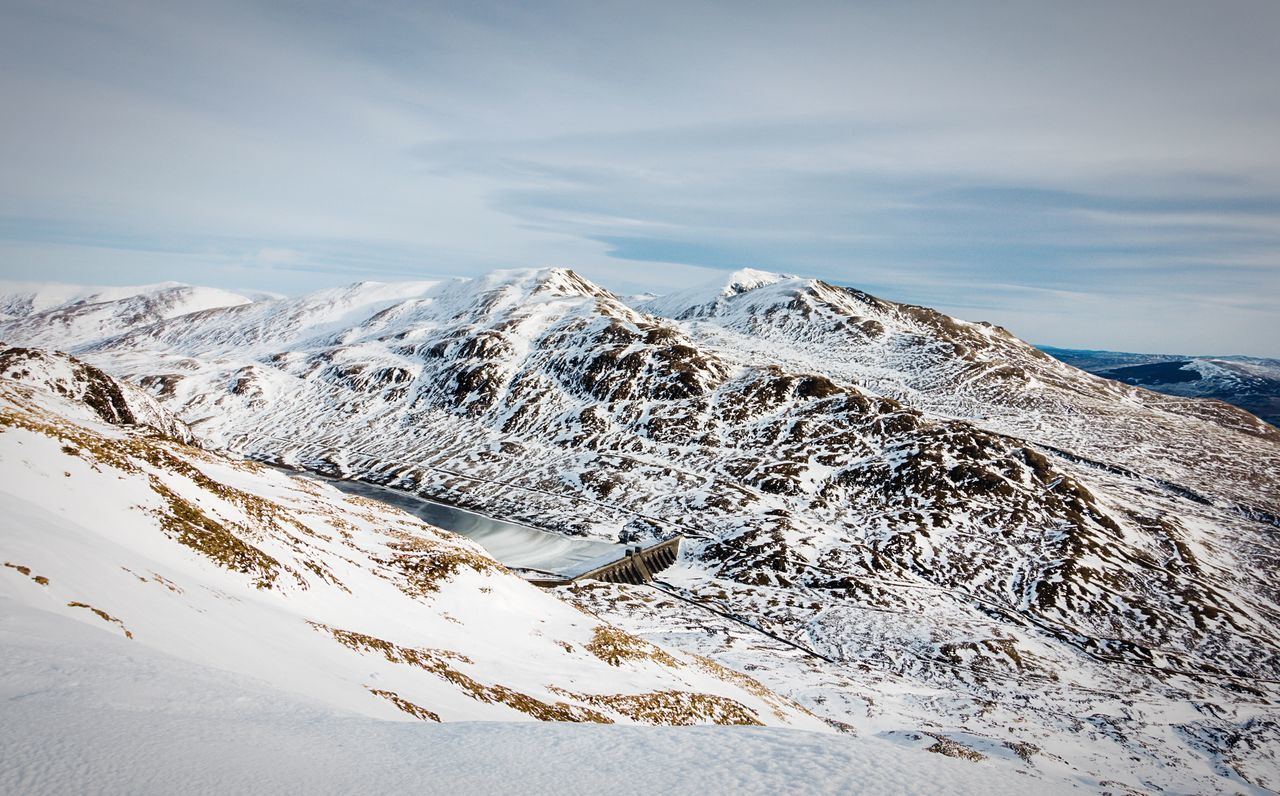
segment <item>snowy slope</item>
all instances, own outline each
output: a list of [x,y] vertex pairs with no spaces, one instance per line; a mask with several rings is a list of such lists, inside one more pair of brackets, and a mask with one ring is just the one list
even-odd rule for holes
[[1,540],[0,595],[21,605],[78,619],[144,647],[257,679],[332,707],[380,718],[544,720],[681,724],[778,724],[825,731],[825,724],[745,677],[687,655],[667,651],[620,632],[508,573],[473,544],[373,501],[350,498],[313,480],[295,479],[261,466],[216,456],[118,418],[105,419],[96,405],[46,388],[69,365],[64,356],[8,351],[3,357],[23,361],[0,377],[0,499],[6,521]]
[[[478,722],[441,724],[379,720],[333,708],[264,683],[159,652],[55,614],[0,598],[0,792],[29,794],[118,793],[142,794],[335,793],[599,794],[768,794],[801,790],[811,794],[908,793],[1015,794],[1024,792],[1026,777],[994,760],[979,764],[914,750],[892,740],[754,727],[603,727],[592,724]],[[1069,792],[1068,782],[1037,783],[1039,792]]]
[[746,668],[823,717],[871,734],[923,727],[987,758],[1028,753],[1040,771],[1077,772],[1085,784],[1200,791],[1277,781],[1280,594],[1269,574],[1280,559],[1274,532],[1280,508],[1280,434],[1248,414],[1211,402],[1177,399],[1088,375],[1046,356],[1001,330],[805,279],[752,272],[732,275],[721,284],[630,305],[569,271],[551,269],[429,284],[363,285],[148,324],[77,348],[88,360],[143,387],[211,444],[267,460],[386,485],[557,532],[628,544],[685,533],[684,559],[663,577],[671,594],[638,588],[572,589],[564,595],[645,637]]

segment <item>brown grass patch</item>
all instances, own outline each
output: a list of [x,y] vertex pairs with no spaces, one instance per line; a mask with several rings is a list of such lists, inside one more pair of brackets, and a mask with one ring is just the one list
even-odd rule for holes
[[733,684],[759,698],[766,703],[777,718],[786,720],[785,708],[812,716],[811,712],[801,705],[773,691],[758,681],[746,674],[722,665],[712,659],[696,654],[692,655],[698,666],[708,673],[720,679]]
[[388,531],[398,539],[387,546],[395,553],[389,558],[373,558],[376,562],[395,571],[398,577],[395,584],[406,594],[413,597],[421,597],[437,592],[442,584],[464,569],[469,569],[481,574],[491,573],[502,568],[490,558],[447,541],[427,539],[422,536],[401,531]]
[[[143,472],[140,462],[167,473],[188,479],[202,489],[240,508],[252,522],[283,533],[286,525],[309,535],[313,532],[274,504],[262,498],[215,481],[189,462],[169,451],[166,447],[175,447],[194,457],[215,460],[200,449],[167,439],[126,432],[124,439],[109,438],[63,421],[49,419],[29,411],[20,412],[0,412],[0,427],[17,427],[63,441],[62,449],[66,454],[129,473]],[[178,495],[152,474],[150,486],[166,503],[166,507],[156,512],[162,529],[169,537],[208,557],[225,568],[253,576],[257,588],[271,588],[284,567],[276,559],[239,537],[251,534],[250,528],[236,525],[239,535]],[[301,576],[289,570],[303,587],[307,584]]]
[[403,647],[388,641],[354,631],[339,629],[311,621],[313,627],[329,634],[340,643],[358,652],[376,652],[392,663],[408,665],[421,669],[449,682],[477,701],[488,703],[499,703],[543,721],[613,723],[607,717],[589,708],[564,702],[548,703],[501,685],[486,685],[455,669],[452,662],[472,663],[466,656],[453,651]]
[[614,627],[606,625],[600,625],[595,628],[592,640],[586,645],[586,649],[600,659],[612,666],[620,667],[624,661],[637,660],[651,660],[659,664],[672,668],[678,668],[683,665],[659,647]]
[[763,726],[755,713],[735,700],[722,696],[693,692],[668,690],[637,694],[592,695],[568,692],[552,687],[553,691],[600,708],[611,710],[642,724],[674,726],[687,726],[706,723],[724,725]]
[[926,751],[941,754],[945,756],[977,762],[986,759],[985,755],[972,748],[945,736],[925,731],[924,734],[934,738],[936,742],[932,746],[927,747]]
[[169,510],[157,512],[162,529],[172,539],[202,554],[229,570],[252,576],[257,588],[271,588],[279,574],[281,566],[279,561],[252,545],[245,542],[220,523],[210,518],[200,509],[176,494],[153,476],[150,487],[167,502]]
[[86,603],[75,601],[67,603],[67,607],[84,608],[90,611],[105,621],[118,625],[123,631],[127,638],[132,639],[134,635],[125,626],[121,620],[100,609]]
[[439,715],[410,701],[405,699],[394,692],[387,690],[377,689],[366,686],[367,690],[371,693],[392,702],[400,710],[421,720],[441,722]]
[[6,567],[13,569],[42,586],[48,586],[50,582],[47,577],[40,575],[32,575],[32,570],[27,566],[15,564],[7,561],[2,564]]

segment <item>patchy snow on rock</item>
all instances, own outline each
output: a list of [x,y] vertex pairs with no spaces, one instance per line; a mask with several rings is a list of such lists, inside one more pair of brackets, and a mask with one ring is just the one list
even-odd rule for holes
[[[628,546],[684,535],[681,560],[650,587],[575,584],[556,593],[636,637],[743,672],[834,726],[968,761],[1002,761],[1043,782],[1071,780],[1094,790],[1255,791],[1280,783],[1280,595],[1270,575],[1280,557],[1280,432],[1247,413],[1217,402],[1167,396],[1093,376],[1048,357],[1001,329],[813,280],[752,272],[736,274],[708,288],[629,303],[561,268],[428,283],[353,286],[138,324],[74,346],[84,360],[137,386],[188,424],[208,448],[379,486],[578,540]],[[475,662],[471,680],[603,713],[603,704],[575,685],[565,697],[459,647]],[[384,611],[363,633],[402,647],[426,643],[410,628],[400,633]],[[307,595],[327,594],[296,556],[267,536],[271,557],[308,581]],[[283,587],[255,593],[255,604],[311,607],[313,598]],[[346,585],[382,569],[345,560],[327,567]],[[350,539],[371,558],[394,560],[373,528]],[[57,326],[0,325],[0,337],[16,345]],[[263,499],[294,506],[298,486],[280,481]],[[526,599],[475,587],[457,600]],[[472,629],[481,609],[447,609]],[[414,703],[453,719],[475,714],[431,705]],[[462,570],[439,595],[479,578]],[[556,636],[580,650],[583,629]],[[610,694],[658,687],[634,682]]]

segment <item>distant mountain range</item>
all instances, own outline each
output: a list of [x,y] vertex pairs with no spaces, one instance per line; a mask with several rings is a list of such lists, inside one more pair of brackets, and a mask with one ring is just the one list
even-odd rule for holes
[[1274,425],[1280,426],[1280,359],[1239,356],[1202,356],[1147,354],[1091,350],[1079,350],[1040,346],[1041,350],[1070,365],[1106,378],[1172,395],[1220,400],[1244,409]]

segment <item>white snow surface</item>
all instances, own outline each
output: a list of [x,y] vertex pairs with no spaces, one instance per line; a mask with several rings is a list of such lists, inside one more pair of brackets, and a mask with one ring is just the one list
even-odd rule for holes
[[[755,727],[625,727],[556,723],[464,722],[445,724],[380,720],[342,710],[227,671],[177,658],[38,608],[0,597],[0,792],[31,795],[84,793],[155,794],[297,793],[636,794],[910,793],[1017,794],[1025,792],[1027,780],[1004,765],[974,763],[930,754],[887,740]],[[1037,793],[1068,792],[1067,783],[1037,783]]]

